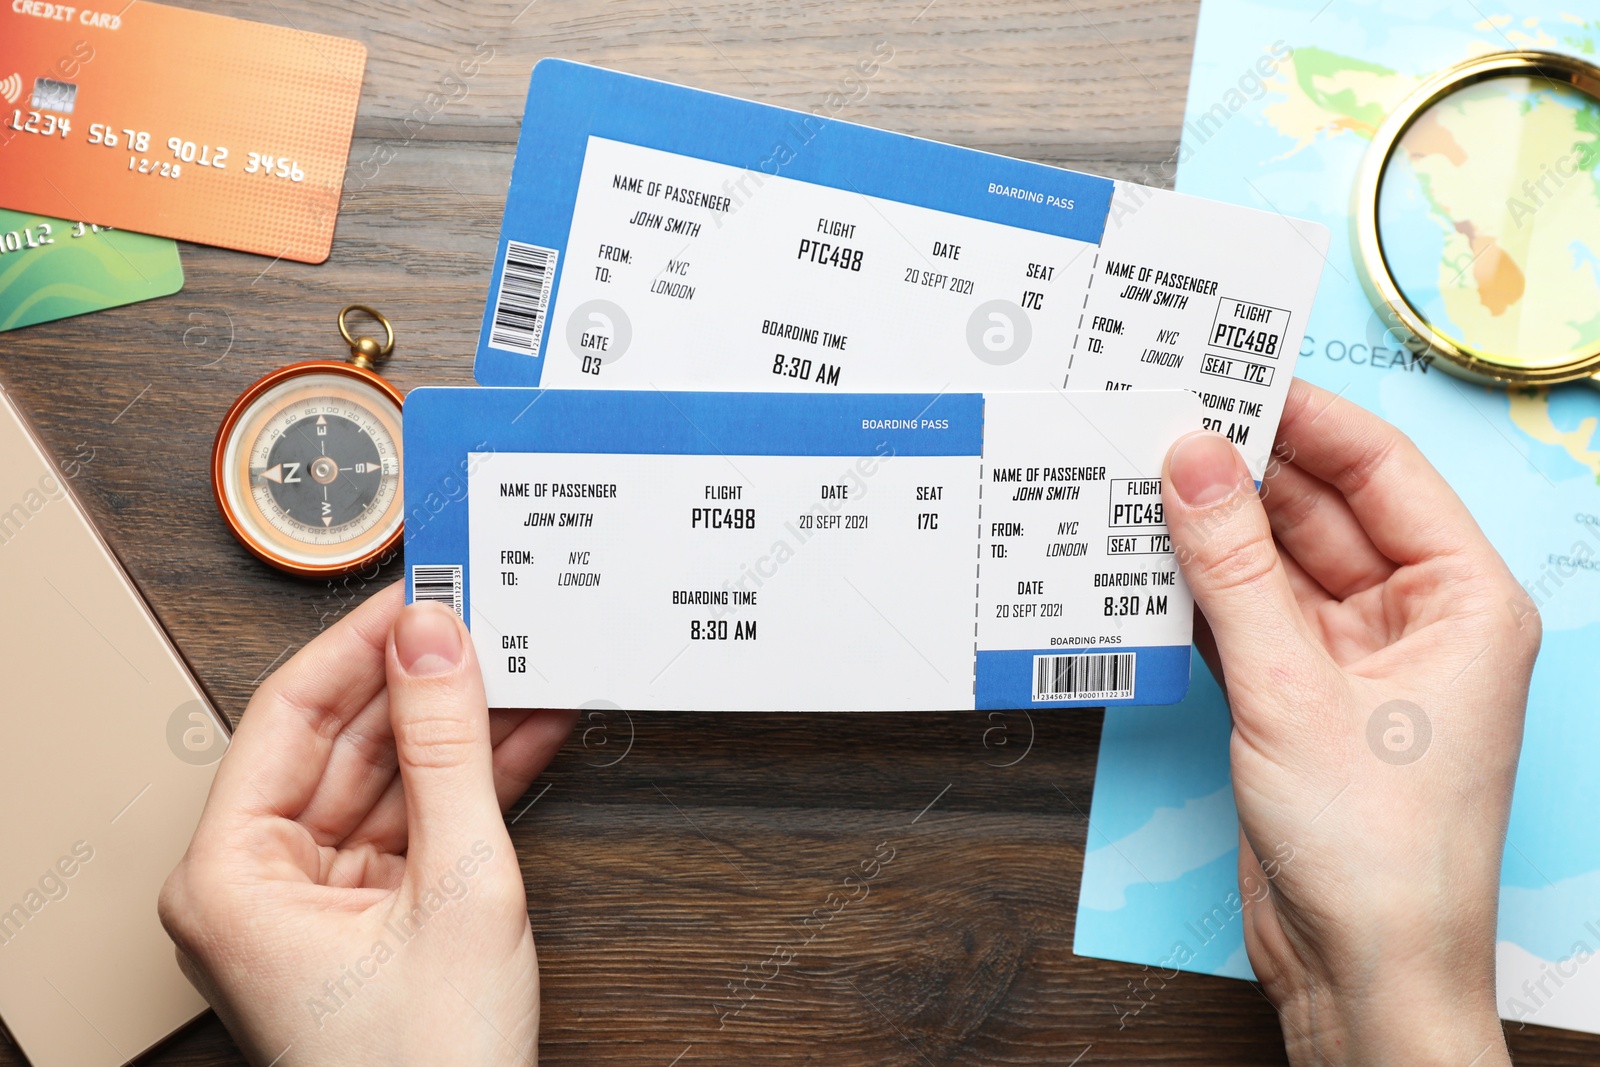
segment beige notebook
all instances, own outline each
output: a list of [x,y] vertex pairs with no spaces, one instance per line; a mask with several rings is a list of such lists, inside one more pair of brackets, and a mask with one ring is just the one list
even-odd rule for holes
[[5,392],[0,389],[0,813],[0,1018],[35,1067],[111,1067],[138,1055],[205,1010],[205,1003],[182,976],[156,911],[159,888],[188,845],[228,736],[225,726],[170,641]]

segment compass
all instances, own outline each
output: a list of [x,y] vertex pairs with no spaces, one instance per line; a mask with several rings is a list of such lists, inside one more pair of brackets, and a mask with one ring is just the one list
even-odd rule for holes
[[[394,550],[402,536],[403,510],[401,483],[403,395],[372,368],[393,350],[395,332],[386,318],[368,306],[351,305],[340,312],[337,324],[352,353],[348,362],[321,359],[282,367],[257,381],[236,400],[218,431],[212,457],[212,483],[219,510],[235,536],[251,553],[277,568],[302,577],[336,577],[356,570]],[[352,336],[346,321],[351,311],[364,313],[383,327],[385,340]]]

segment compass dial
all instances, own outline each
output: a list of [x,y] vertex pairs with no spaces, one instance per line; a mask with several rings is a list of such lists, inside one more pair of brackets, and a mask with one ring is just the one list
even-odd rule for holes
[[400,488],[401,456],[400,406],[391,389],[373,374],[343,364],[323,363],[287,368],[258,382],[236,405],[219,437],[219,503],[239,538],[262,559],[300,574],[337,574],[353,569],[386,550],[397,539],[403,517]]

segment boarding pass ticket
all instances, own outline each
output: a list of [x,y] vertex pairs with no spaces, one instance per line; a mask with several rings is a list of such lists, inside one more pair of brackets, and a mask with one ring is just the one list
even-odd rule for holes
[[1160,474],[1168,445],[1192,427],[1202,405],[1186,391],[893,394],[679,393],[652,391],[423,388],[409,394],[404,410],[407,591],[410,599],[442,601],[469,622],[492,707],[619,707],[635,710],[949,710],[1173,703],[1187,691],[1193,601],[1179,574],[1163,519]]
[[1203,400],[1196,423],[1225,433],[1240,446],[1258,478],[1267,460],[1324,260],[1329,233],[1317,223],[998,156],[549,58],[534,71],[477,353],[475,376],[484,385],[822,392],[1189,389]]

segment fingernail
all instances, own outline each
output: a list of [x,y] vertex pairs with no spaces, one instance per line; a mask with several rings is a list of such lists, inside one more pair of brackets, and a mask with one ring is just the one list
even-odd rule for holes
[[1190,507],[1204,507],[1221,501],[1240,488],[1245,473],[1235,446],[1223,436],[1210,432],[1196,432],[1181,438],[1173,448],[1169,461],[1169,476],[1174,490],[1182,502]]
[[427,677],[448,673],[460,663],[464,650],[455,616],[443,605],[424,603],[409,605],[403,609],[395,625],[394,638],[397,658],[403,670],[412,677]]

